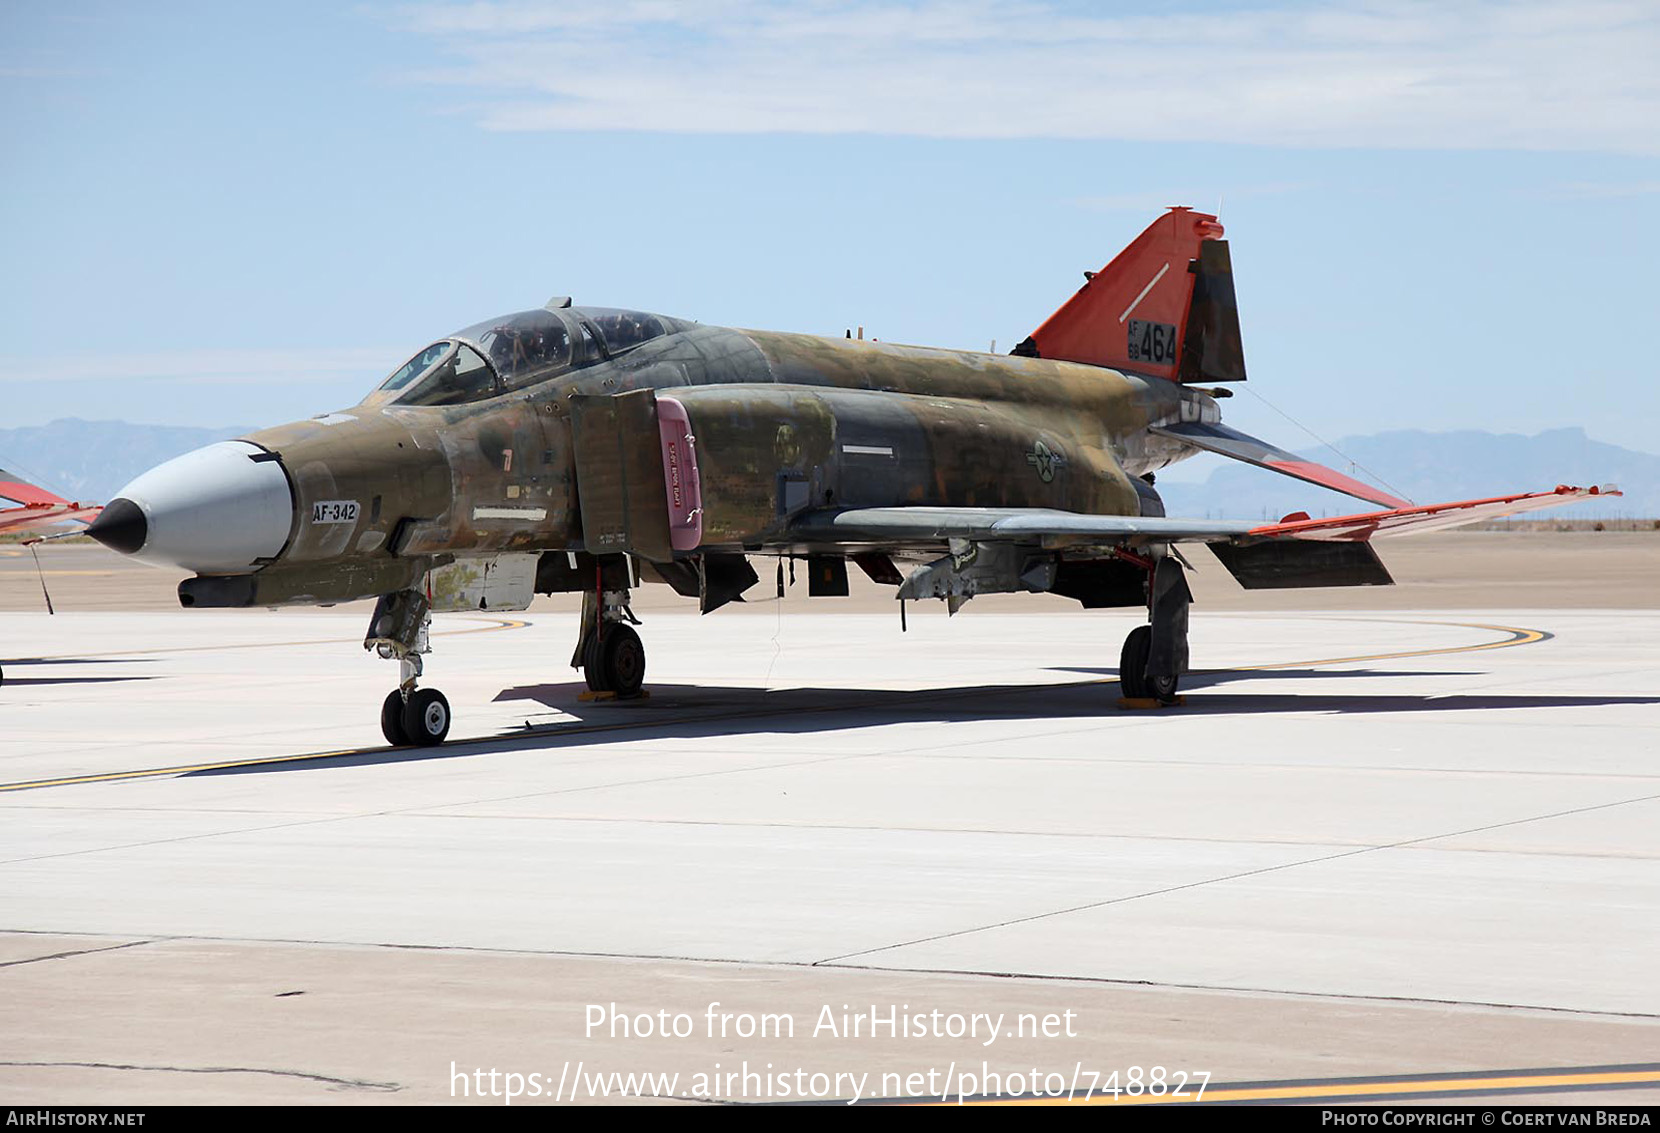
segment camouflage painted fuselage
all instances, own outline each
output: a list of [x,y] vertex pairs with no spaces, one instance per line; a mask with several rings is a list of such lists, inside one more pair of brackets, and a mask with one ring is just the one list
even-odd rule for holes
[[[1148,433],[1148,426],[1216,412],[1204,392],[1075,363],[831,338],[700,326],[656,338],[512,393],[444,408],[401,405],[376,394],[355,408],[254,433],[249,440],[279,455],[295,492],[295,523],[279,560],[264,567],[261,601],[338,601],[396,590],[430,565],[470,554],[584,549],[572,433],[572,398],[651,388],[682,403],[691,421],[702,488],[702,551],[786,551],[798,548],[787,530],[791,519],[807,510],[896,505],[1044,508],[1099,514],[1143,514],[1147,506],[1133,478],[1187,454],[1183,447]],[[356,503],[354,522],[319,521],[317,508],[342,500]]]

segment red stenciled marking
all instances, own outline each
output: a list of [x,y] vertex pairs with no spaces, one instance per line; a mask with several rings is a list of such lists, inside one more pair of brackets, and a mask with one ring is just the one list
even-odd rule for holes
[[682,517],[685,510],[681,481],[681,474],[677,443],[671,440],[667,442],[667,454],[669,469],[669,482],[672,495],[672,505],[678,516]]

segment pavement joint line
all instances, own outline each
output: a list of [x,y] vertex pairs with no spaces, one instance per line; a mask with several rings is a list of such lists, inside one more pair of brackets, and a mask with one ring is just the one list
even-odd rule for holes
[[[365,755],[380,752],[425,749],[415,748],[371,747],[96,774],[0,784],[0,793],[96,783],[134,780]],[[507,743],[628,730],[647,730],[733,720],[846,710],[847,704],[806,707],[787,706],[718,712],[672,720],[649,719],[528,729],[520,734],[509,733],[456,743]],[[1395,619],[1396,624],[1440,625],[1497,631],[1511,635],[1502,641],[1430,649],[1278,663],[1204,672],[1259,671],[1288,668],[1303,668],[1407,657],[1451,654],[1506,648],[1549,640],[1553,635],[1545,631],[1489,624]],[[908,704],[985,695],[984,688],[921,691],[907,698]],[[1083,681],[1022,686],[1036,692],[1117,683],[1117,676]],[[495,624],[447,633],[476,633],[521,628],[533,624],[523,620],[489,619]],[[1359,621],[1381,621],[1387,619],[1345,619]],[[190,647],[191,652],[214,647]],[[269,644],[319,644],[318,642]],[[128,656],[131,652],[105,655]],[[850,697],[860,693],[850,690]]]
[[[1257,998],[1280,998],[1350,1004],[1380,1004],[1408,1008],[1455,1008],[1660,1023],[1660,1013],[1607,1011],[1601,1009],[1513,1003],[1188,983],[1095,976],[945,968],[916,968],[879,964],[839,964],[828,966],[839,970],[952,977],[979,980],[1091,985],[1121,991],[1171,991]],[[775,969],[790,971],[825,970],[826,964],[809,960],[765,959],[682,954],[561,949],[537,949],[496,946],[273,937],[217,936],[205,934],[156,934],[144,943],[166,946],[197,943],[295,946],[356,951],[423,952],[635,962],[670,962],[724,968]],[[3,929],[0,936],[122,936],[126,934],[46,929]]]
[[[435,812],[450,807],[506,802],[527,798],[580,793],[586,791],[767,770],[781,765],[766,764],[584,785],[451,803],[429,804],[381,810],[315,815],[286,822],[240,827],[106,846],[99,846],[0,860],[0,867],[90,854],[114,852],[171,844],[341,822],[394,817],[464,818],[470,816],[446,816]],[[797,761],[788,766],[870,758],[862,752]]]
[[216,830],[114,845],[84,847],[79,849],[0,860],[0,867],[103,853],[109,853],[232,836],[265,833],[273,831],[357,819],[377,817],[381,812],[341,814],[264,825],[244,826],[226,830]]
[[[589,815],[498,813],[446,814],[442,810],[606,787],[673,781],[676,776],[588,786],[469,802],[425,804],[394,810],[349,813],[305,812],[305,820],[287,824],[209,832],[174,839],[95,847],[29,858],[0,859],[0,866],[81,854],[139,848],[168,842],[250,833],[332,821],[394,817],[452,821],[551,822],[578,824],[709,827],[713,828],[818,831],[853,833],[876,832],[977,837],[1042,838],[1105,841],[1163,842],[1224,846],[1277,847],[1345,846],[1352,849],[1380,849],[1374,844],[1348,843],[1329,838],[1291,839],[1139,833],[1134,835],[1063,830],[1002,829],[989,827],[941,827],[850,824],[846,823],[742,821],[654,816],[613,817]],[[1472,847],[1428,848],[1426,852],[1470,854],[1496,853],[1540,857],[1609,859],[1627,861],[1660,860],[1646,854]],[[248,810],[205,810],[145,807],[141,813],[168,812],[243,815],[268,813]],[[792,764],[730,769],[733,774],[870,756],[854,754]],[[122,807],[10,807],[102,812],[135,809]],[[1425,848],[1408,843],[1385,847],[1410,851]],[[1622,800],[1607,805],[1624,805],[1653,800]],[[682,777],[723,774],[727,772],[704,772]],[[1460,836],[1437,834],[1429,838]]]
[[1598,811],[1660,799],[1660,793],[1494,823],[1458,831],[1443,832],[1389,843],[1358,847],[1331,854],[1247,870],[1212,878],[1082,904],[928,936],[830,957],[816,963],[829,966],[847,959],[956,938],[1070,914],[1241,880],[1246,878],[1332,862],[1379,851],[1417,847],[1423,843],[1474,834],[1561,817]]
[[63,951],[56,953],[16,960],[0,961],[0,968],[12,967],[74,957],[122,950],[154,943],[153,939],[127,941],[123,943],[98,947]]
[[446,816],[435,812],[462,806],[474,806],[627,787],[735,774],[741,774],[873,758],[870,753],[853,752],[841,754],[828,754],[812,758],[793,761],[699,771],[557,788],[457,802],[429,804],[376,812],[374,816],[416,816],[465,818],[470,816]]
[[1165,980],[941,967],[915,968],[876,963],[803,962],[793,966],[829,969],[1006,980],[1032,980],[1089,984],[1125,990],[1153,990],[1375,1004],[1409,1007],[1477,1009],[1651,1022],[1660,1022],[1660,1013],[1472,1000],[1446,999],[1421,996],[1404,996],[1215,984],[1185,983]]
[[[1284,847],[1336,846],[1345,844],[1335,839],[1221,838],[1196,835],[1090,833],[1082,831],[877,825],[813,822],[796,823],[665,817],[620,817],[497,813],[454,815],[416,808],[379,813],[370,817],[393,816],[455,820],[479,820],[521,822],[551,822],[625,825],[709,827],[727,829],[769,829],[855,833],[870,832],[1012,838],[1044,838],[1101,841],[1157,842],[1223,846]],[[1624,853],[1472,847],[1422,847],[1409,843],[1384,848],[1437,853],[1518,855],[1536,857],[1633,861],[1660,860],[1656,855]],[[1660,798],[1627,800],[1604,805],[1631,805]],[[1358,849],[1380,848],[1372,845],[1348,844]],[[1430,838],[1460,836],[1437,834]],[[445,807],[474,804],[440,804]]]
[[112,1070],[130,1072],[182,1073],[193,1074],[248,1074],[295,1078],[325,1084],[330,1086],[384,1092],[395,1092],[405,1088],[400,1084],[341,1078],[301,1071],[256,1067],[195,1067],[71,1061],[20,1061],[0,1060],[0,1067],[41,1068],[76,1068]]

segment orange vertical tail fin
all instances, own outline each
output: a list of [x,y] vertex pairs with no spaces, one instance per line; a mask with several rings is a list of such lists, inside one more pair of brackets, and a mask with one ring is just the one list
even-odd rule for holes
[[1088,274],[1084,286],[1014,350],[1015,354],[1087,363],[1183,382],[1221,382],[1246,380],[1228,246],[1216,217],[1176,206],[1151,225],[1100,272]]

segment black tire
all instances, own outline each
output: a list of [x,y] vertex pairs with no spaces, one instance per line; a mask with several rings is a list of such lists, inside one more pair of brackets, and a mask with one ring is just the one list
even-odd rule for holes
[[589,689],[596,692],[608,691],[610,687],[606,682],[602,660],[600,656],[600,639],[591,634],[586,638],[582,652],[584,676]]
[[449,704],[443,694],[434,689],[421,689],[410,694],[402,713],[402,725],[410,743],[421,746],[432,746],[443,742],[450,728],[451,716]]
[[388,743],[394,746],[404,746],[410,743],[409,737],[403,726],[404,699],[400,690],[394,689],[383,702],[380,719],[382,731]]
[[1161,702],[1167,704],[1174,703],[1177,698],[1177,690],[1180,676],[1173,674],[1168,676],[1148,677],[1146,683],[1150,695]]
[[608,690],[622,697],[634,696],[642,687],[646,662],[643,643],[632,627],[624,623],[614,623],[607,627],[598,649],[598,668]]
[[1146,674],[1147,663],[1150,655],[1151,629],[1150,625],[1142,625],[1133,630],[1126,638],[1121,653],[1119,673],[1122,696],[1127,699],[1145,699],[1154,695]]

